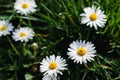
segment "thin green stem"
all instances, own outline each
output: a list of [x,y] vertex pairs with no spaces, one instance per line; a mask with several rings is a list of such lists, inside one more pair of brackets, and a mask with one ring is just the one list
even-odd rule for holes
[[16,74],[15,78],[16,76],[16,80],[18,80],[17,73],[17,63],[15,59],[15,66],[14,64],[15,68],[15,76]]
[[89,68],[85,62],[84,65],[88,70]]
[[34,49],[34,55],[36,58],[37,54],[37,49]]
[[15,79],[18,80],[17,73],[17,68],[16,61],[14,61],[13,57],[9,54],[8,54],[11,60],[14,65],[15,71]]
[[87,39],[85,40],[88,40],[90,35],[91,28],[89,28],[88,31],[87,35]]
[[7,38],[11,46],[17,55],[19,55],[19,53],[15,46],[14,45],[9,37],[7,35]]
[[14,11],[12,15],[7,19],[8,22],[13,18],[16,13],[16,11]]
[[18,28],[20,28],[22,22],[22,18],[19,19],[19,23],[17,27]]

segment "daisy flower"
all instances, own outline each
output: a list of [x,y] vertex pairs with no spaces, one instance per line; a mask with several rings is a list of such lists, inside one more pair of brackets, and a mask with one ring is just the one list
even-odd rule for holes
[[43,59],[41,63],[39,64],[41,64],[40,67],[40,71],[44,73],[44,75],[53,75],[57,76],[57,72],[58,73],[62,75],[62,72],[60,71],[68,69],[66,68],[67,64],[66,65],[66,60],[60,57],[61,56],[56,56],[55,58],[55,55],[51,55],[49,58],[48,56],[44,59]]
[[8,23],[8,22],[4,20],[0,20],[0,38],[2,35],[5,36],[11,33],[9,32],[12,31],[14,27],[13,28],[12,23]]
[[18,29],[15,29],[14,33],[13,31],[13,36],[12,36],[15,41],[19,41],[24,42],[22,41],[28,42],[30,40],[28,39],[33,39],[35,33],[34,32],[31,28],[27,27],[22,27]]
[[70,49],[69,47],[68,50],[67,54],[71,60],[74,60],[74,62],[82,64],[83,63],[87,63],[87,61],[91,62],[89,61],[94,60],[93,57],[97,56],[93,53],[96,53],[96,51],[94,46],[95,45],[90,42],[86,42],[84,39],[84,41],[80,40],[81,41],[75,40],[77,41],[73,41],[70,45]]
[[58,78],[54,75],[46,75],[41,79],[44,80],[61,80]]
[[93,7],[87,7],[83,9],[84,11],[85,12],[79,15],[83,18],[81,18],[81,23],[83,24],[87,24],[87,26],[94,27],[96,30],[98,26],[99,27],[103,28],[107,20],[106,19],[106,14],[105,16],[104,11],[101,11],[99,6],[97,9],[95,6],[91,6]]
[[37,10],[35,9],[37,6],[34,0],[16,0],[16,2],[14,4],[14,9],[18,11],[16,12],[19,13],[23,15],[27,15],[28,14],[33,13]]

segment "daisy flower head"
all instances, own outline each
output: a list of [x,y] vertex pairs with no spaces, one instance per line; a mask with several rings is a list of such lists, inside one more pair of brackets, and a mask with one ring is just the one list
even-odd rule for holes
[[14,8],[17,12],[18,13],[23,14],[21,15],[26,15],[32,13],[33,13],[37,10],[35,9],[37,6],[35,2],[35,0],[16,0],[16,2],[14,4]]
[[71,60],[74,60],[74,62],[82,64],[83,63],[87,63],[87,61],[91,62],[91,60],[94,60],[93,57],[97,56],[93,53],[96,53],[96,51],[94,46],[95,45],[90,42],[86,42],[84,39],[84,41],[80,40],[81,41],[75,40],[77,41],[73,41],[70,45],[69,44],[70,48],[68,48],[68,50],[67,54]]
[[61,73],[62,70],[67,70],[66,65],[67,67],[66,60],[64,59],[60,56],[51,55],[50,57],[46,56],[48,57],[44,58],[40,64],[41,64],[40,67],[40,72],[43,72],[45,76],[46,75],[53,75],[57,76],[57,73],[62,75],[62,71]]
[[12,23],[8,23],[8,21],[2,20],[0,20],[0,38],[2,35],[5,36],[10,34],[10,31],[12,31],[14,27],[13,28]]
[[101,11],[99,6],[97,9],[95,6],[91,6],[93,7],[87,7],[83,9],[84,11],[84,13],[80,14],[81,18],[81,22],[82,24],[86,24],[87,26],[94,27],[97,31],[98,26],[99,27],[103,28],[107,20],[106,19],[106,14],[105,16],[104,11]]
[[15,29],[14,33],[13,31],[13,36],[12,36],[15,41],[18,41],[25,42],[23,41],[27,42],[30,40],[28,39],[33,39],[33,38],[35,34],[33,30],[31,28],[27,27],[22,27],[18,29]]

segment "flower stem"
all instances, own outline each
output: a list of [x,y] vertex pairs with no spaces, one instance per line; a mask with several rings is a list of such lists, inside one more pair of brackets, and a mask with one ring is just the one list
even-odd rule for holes
[[15,79],[18,80],[17,73],[17,65],[16,61],[14,61],[13,57],[9,54],[8,54],[11,60],[14,65],[15,75]]
[[90,35],[91,28],[89,28],[88,31],[87,35],[87,39],[85,40],[88,40]]
[[7,36],[7,38],[11,46],[17,55],[19,55],[19,53],[12,42],[10,38]]

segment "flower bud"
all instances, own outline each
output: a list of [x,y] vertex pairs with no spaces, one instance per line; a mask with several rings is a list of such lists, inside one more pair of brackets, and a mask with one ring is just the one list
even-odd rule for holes
[[33,50],[34,49],[38,49],[38,44],[34,42],[32,45]]

